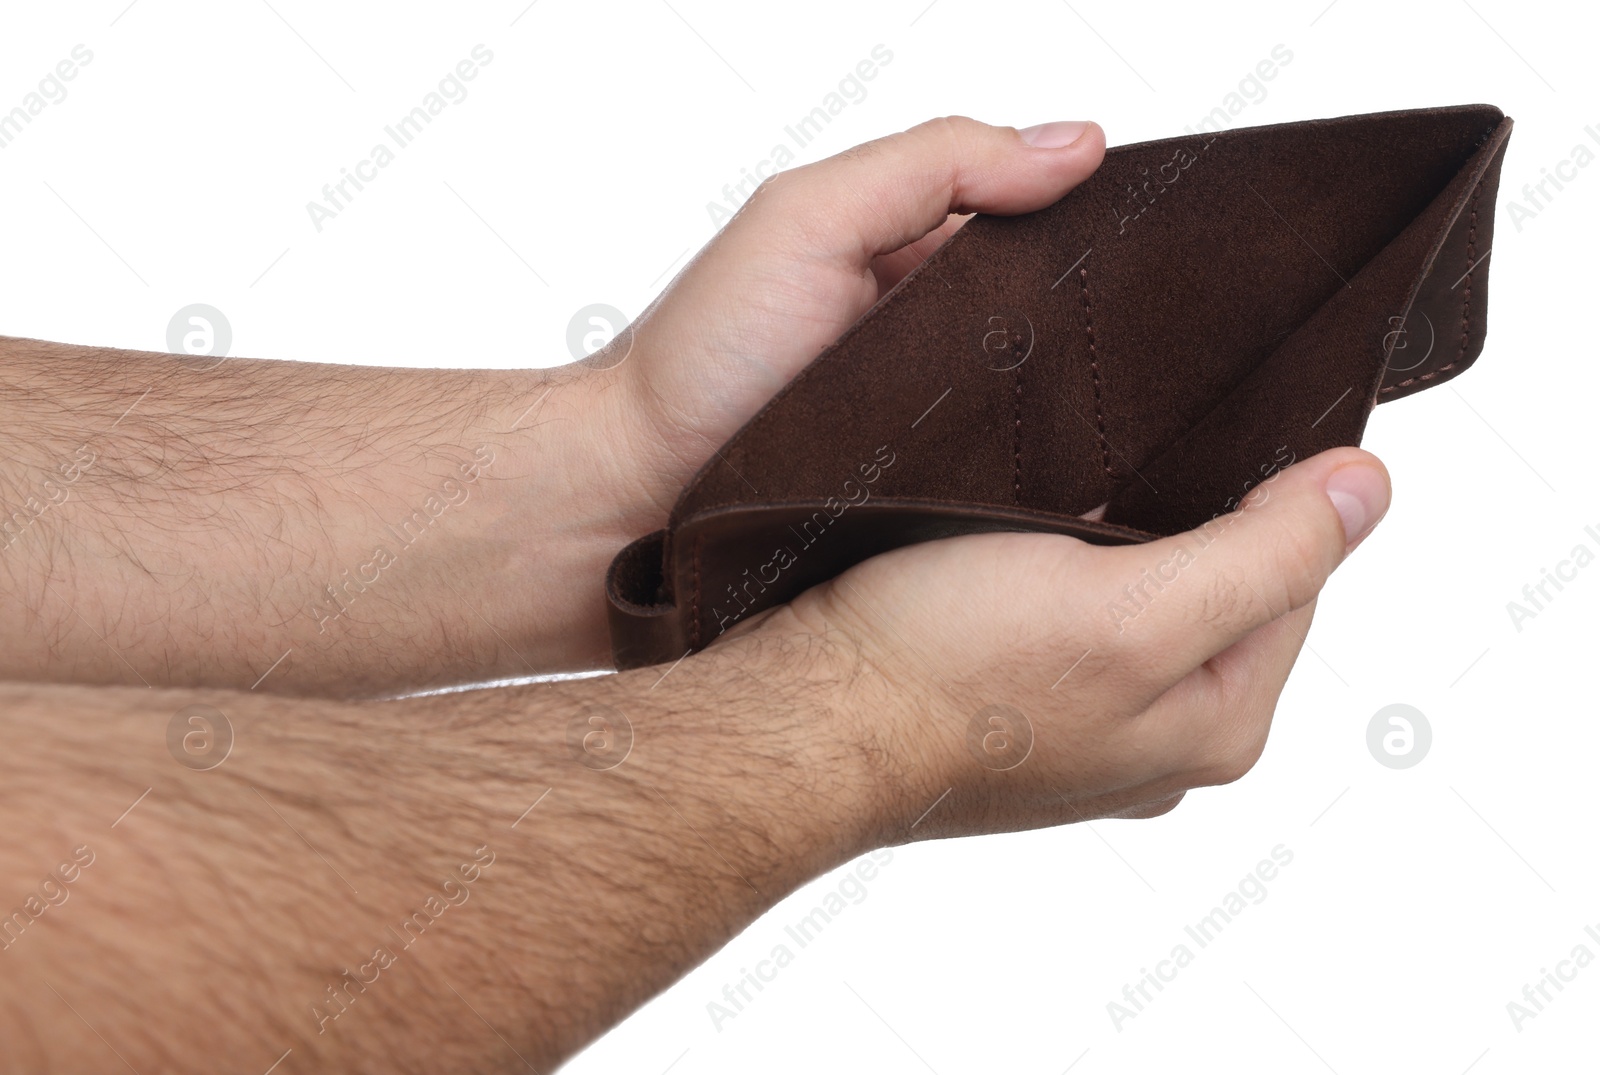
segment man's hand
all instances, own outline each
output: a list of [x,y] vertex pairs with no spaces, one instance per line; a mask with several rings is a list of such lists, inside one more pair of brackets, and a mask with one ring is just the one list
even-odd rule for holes
[[1021,213],[1051,204],[1096,168],[1105,144],[1094,124],[1054,124],[1023,131],[945,118],[770,179],[624,335],[583,365],[550,371],[408,370],[231,359],[203,370],[171,356],[0,339],[0,583],[15,614],[0,624],[0,678],[144,686],[208,686],[354,698],[510,676],[609,667],[602,578],[612,556],[629,541],[662,525],[682,485],[757,409],[963,221],[963,212]]
[[907,838],[906,825],[926,811],[914,834],[920,838],[1023,829],[1103,817],[1152,817],[1173,808],[1188,789],[1238,780],[1263,751],[1276,701],[1309,629],[1316,596],[1333,571],[1388,510],[1388,474],[1370,453],[1344,447],[1276,472],[1247,497],[1241,509],[1184,534],[1137,546],[1101,548],[1061,536],[1013,533],[969,536],[908,547],[870,560],[735,633],[830,655],[836,687],[832,705],[855,721],[855,747],[873,760],[892,801],[877,832],[885,843]]
[[[598,1036],[807,879],[882,843],[1166,812],[1190,788],[1237,779],[1261,754],[1274,706],[1327,577],[1387,509],[1388,476],[1368,453],[1341,448],[1274,473],[1234,512],[1190,533],[1135,547],[1099,548],[1052,534],[987,534],[909,546],[869,560],[666,670],[381,703],[266,697],[265,690],[349,695],[605,661],[602,572],[622,543],[661,524],[679,488],[729,434],[957,224],[951,211],[1017,212],[1048,205],[1099,163],[1099,128],[1015,130],[945,119],[769,182],[623,338],[582,367],[545,374],[355,369],[235,361],[201,374],[174,360],[11,342],[0,380],[11,392],[0,493],[37,502],[51,473],[50,506],[15,515],[0,560],[24,615],[0,623],[0,678],[234,686],[235,692],[0,688],[9,750],[0,763],[0,877],[50,876],[1,919],[0,1035],[30,1071],[106,1066],[202,1071],[221,1057],[340,1070],[547,1069]],[[189,713],[208,744],[227,731],[220,757],[191,757]],[[226,930],[195,926],[214,907],[226,909]]]
[[[913,546],[868,561],[668,670],[643,669],[598,679],[358,704],[221,692],[0,687],[9,748],[0,764],[0,878],[64,877],[13,891],[0,909],[0,1034],[20,1071],[111,1070],[118,1054],[136,1070],[212,1071],[217,1057],[299,1071],[549,1070],[667,986],[807,879],[883,843],[1165,812],[1187,788],[1235,779],[1255,760],[1320,586],[1387,506],[1387,477],[1369,454],[1344,448],[1294,466],[1263,484],[1245,508],[1192,533],[1133,548],[1095,548],[1061,536],[993,534]],[[228,749],[193,758],[173,734],[189,705],[226,719]]]
[[1050,205],[1094,172],[1105,154],[1104,132],[1094,123],[1057,122],[1021,131],[952,117],[936,120],[765,180],[739,212],[631,326],[590,362],[616,371],[599,382],[615,406],[607,418],[619,450],[606,459],[615,486],[628,492],[617,508],[634,523],[628,541],[661,526],[686,481],[771,397],[974,213],[1019,214]]

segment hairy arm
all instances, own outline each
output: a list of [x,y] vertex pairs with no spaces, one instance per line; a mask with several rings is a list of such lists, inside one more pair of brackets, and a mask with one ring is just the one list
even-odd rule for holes
[[409,370],[232,359],[206,369],[174,356],[0,338],[0,602],[0,678],[137,686],[208,686],[350,697],[540,672],[605,666],[600,578],[611,554],[655,521],[618,505],[621,480],[606,473],[609,404],[604,375],[569,372]]
[[[0,560],[24,624],[0,618],[0,674],[86,682],[232,686],[235,692],[0,686],[0,912],[0,1041],[16,1070],[150,1069],[211,1069],[218,1057],[263,1070],[547,1070],[677,977],[803,880],[889,839],[960,835],[1170,811],[1188,789],[1237,779],[1255,762],[1323,584],[1387,508],[1387,475],[1365,452],[1338,449],[1274,474],[1224,526],[1132,547],[1095,549],[1051,534],[985,534],[925,543],[871,559],[672,667],[577,682],[376,702],[264,696],[263,690],[348,695],[604,661],[601,572],[622,542],[659,525],[678,488],[714,448],[950,227],[950,211],[1020,212],[1046,204],[1096,166],[1104,142],[1092,124],[1015,130],[944,119],[769,181],[606,358],[621,365],[553,375],[379,371],[232,361],[206,373],[165,357],[0,340],[0,486],[14,510]],[[1173,562],[1184,568],[1136,618],[1107,615],[1133,580]],[[347,598],[321,618],[306,603],[336,585]],[[416,539],[385,537],[421,506]],[[374,544],[402,543],[380,567]]]
[[[795,886],[872,845],[872,790],[863,756],[841,725],[822,663],[783,640],[738,640],[717,657],[688,661],[653,688],[660,670],[596,680],[380,703],[348,703],[213,692],[3,687],[8,749],[0,758],[0,879],[0,1013],[1,1069],[32,1072],[120,1069],[119,1056],[138,1071],[211,1071],[224,1056],[243,1069],[374,1071],[548,1070],[699,962]],[[168,748],[169,724],[191,705],[215,707],[198,741],[180,765]]]
[[[875,557],[675,665],[592,679],[377,702],[346,702],[239,692],[11,685],[0,688],[0,885],[0,1034],[5,1059],[24,1072],[112,1069],[113,1050],[137,1070],[210,1070],[218,1056],[284,1071],[548,1070],[681,975],[800,883],[882,842],[1013,830],[1100,817],[1152,817],[1173,809],[1187,789],[1239,779],[1263,752],[1274,707],[1328,576],[1380,518],[1388,497],[1385,473],[1366,453],[1342,448],[1295,465],[1259,485],[1226,525],[1132,547],[1096,548],[1054,534],[982,534],[925,543]],[[1114,599],[1154,563],[1187,565],[1135,619],[1106,615]]]
[[352,698],[515,675],[608,667],[602,576],[611,557],[628,542],[661,526],[684,483],[776,392],[974,212],[1019,213],[1047,206],[1096,168],[1105,144],[1093,123],[1056,124],[1024,131],[950,117],[771,178],[595,362],[557,371],[407,370],[234,359],[220,361],[0,338],[0,608],[0,677],[130,686],[206,686]]

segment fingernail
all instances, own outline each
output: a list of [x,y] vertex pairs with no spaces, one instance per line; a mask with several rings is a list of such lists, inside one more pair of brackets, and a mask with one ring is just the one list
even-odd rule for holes
[[1019,132],[1023,140],[1028,144],[1037,148],[1052,149],[1065,147],[1078,140],[1090,125],[1084,121],[1058,121],[1029,127]]
[[1388,483],[1383,473],[1375,467],[1364,464],[1353,464],[1336,469],[1326,479],[1325,492],[1341,518],[1347,545],[1352,545],[1369,531],[1382,517],[1389,506],[1390,494]]

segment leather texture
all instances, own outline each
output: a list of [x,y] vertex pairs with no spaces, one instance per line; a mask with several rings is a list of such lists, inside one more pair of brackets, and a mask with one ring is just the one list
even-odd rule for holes
[[620,669],[678,660],[759,611],[781,604],[867,558],[914,542],[995,530],[1055,532],[1099,544],[1135,543],[1187,530],[1235,509],[1248,489],[1280,468],[1335,446],[1359,444],[1372,407],[1447,381],[1471,365],[1484,345],[1495,193],[1512,122],[1491,105],[1466,105],[1236,129],[1111,148],[1095,175],[1048,208],[1018,217],[975,216],[815,359],[714,455],[684,489],[666,528],[632,543],[616,557],[606,579],[614,660]]

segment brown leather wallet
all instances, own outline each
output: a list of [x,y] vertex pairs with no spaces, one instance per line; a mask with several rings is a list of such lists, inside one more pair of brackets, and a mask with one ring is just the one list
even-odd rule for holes
[[683,490],[666,528],[630,544],[615,559],[606,577],[614,658],[621,669],[681,659],[739,623],[881,552],[942,536],[1001,530],[1059,533],[1097,544],[1137,543],[1191,528],[1237,507],[1246,490],[1279,468],[1334,446],[1359,444],[1371,408],[1456,377],[1483,348],[1495,192],[1512,121],[1491,105],[1470,105],[1355,116],[1194,135],[1112,148],[1094,175],[1049,208],[1017,217],[975,216],[815,359],[713,456]]

